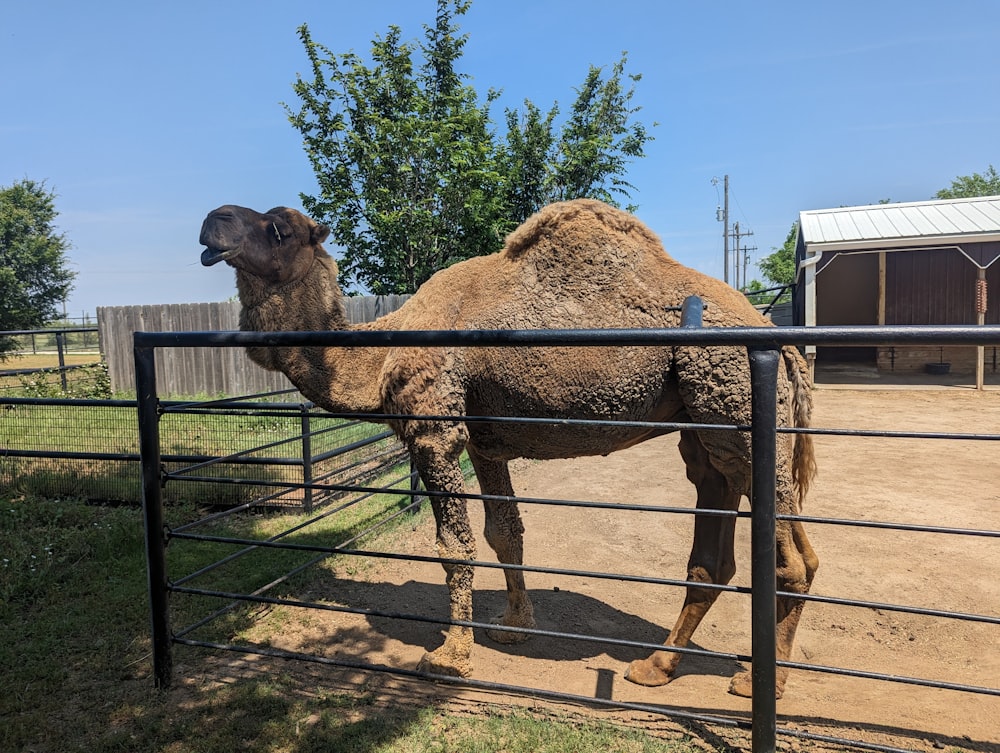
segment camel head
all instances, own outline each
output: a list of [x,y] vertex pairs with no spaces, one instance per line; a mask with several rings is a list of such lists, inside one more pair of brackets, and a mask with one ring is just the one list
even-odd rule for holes
[[301,279],[308,273],[316,256],[328,256],[320,244],[329,236],[329,229],[294,209],[277,207],[263,213],[235,205],[227,205],[210,212],[202,226],[199,242],[206,247],[201,256],[201,263],[207,267],[223,261],[236,269],[238,274],[249,275],[268,285],[282,285]]

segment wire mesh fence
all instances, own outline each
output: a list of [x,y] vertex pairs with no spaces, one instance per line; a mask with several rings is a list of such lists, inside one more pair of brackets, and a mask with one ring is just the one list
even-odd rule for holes
[[93,320],[88,319],[79,325],[71,326],[52,326],[35,330],[0,331],[0,338],[6,338],[13,344],[16,351],[24,354],[54,353],[61,351],[68,353],[75,352],[91,353],[98,351],[98,331]]
[[[317,494],[305,484],[315,479],[364,482],[401,464],[408,466],[402,447],[385,428],[361,421],[339,419],[315,410],[310,404],[266,402],[271,396],[226,401],[165,403],[162,426],[164,468],[168,471],[211,462],[214,475],[229,482],[176,484],[164,494],[166,503],[187,502],[210,506],[252,502],[273,507],[309,507],[321,503],[329,493]],[[138,504],[142,501],[135,400],[90,400],[0,397],[0,486],[14,493],[53,497],[71,497]]]
[[91,398],[112,397],[107,368],[99,353],[97,327],[78,327],[74,328],[53,328],[42,330],[0,331],[0,397],[62,397]]
[[0,370],[0,397],[32,397],[37,398],[50,397],[88,398],[111,397],[111,391],[106,367],[100,360],[89,363],[58,367],[34,368],[13,368]]

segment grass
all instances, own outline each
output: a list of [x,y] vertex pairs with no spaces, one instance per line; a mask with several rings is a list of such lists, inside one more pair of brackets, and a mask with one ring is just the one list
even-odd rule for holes
[[[11,356],[0,363],[0,370],[16,370],[38,368],[57,368],[59,364],[57,352],[44,352],[34,353],[22,352]],[[101,356],[95,346],[94,350],[87,352],[64,352],[64,362],[66,366],[77,365],[86,365],[101,361]]]
[[[78,501],[35,498],[0,498],[0,674],[5,689],[0,694],[0,750],[44,752],[227,753],[237,750],[301,753],[336,751],[471,753],[494,751],[548,753],[623,751],[639,753],[689,753],[707,750],[703,744],[665,741],[637,730],[563,716],[543,715],[492,705],[489,713],[474,716],[453,713],[432,703],[397,706],[374,703],[370,694],[329,690],[280,670],[226,683],[176,683],[172,691],[158,692],[152,687],[141,512],[133,508],[91,506]],[[249,556],[237,567],[219,572],[215,585],[221,587],[237,578],[244,589],[285,563]],[[214,530],[237,535],[267,536],[292,518],[246,517]],[[216,557],[220,545],[177,547],[174,541],[170,569],[183,572]],[[378,512],[358,508],[341,523],[324,522],[312,536],[344,535]],[[252,620],[246,612],[230,617],[220,630],[240,633]],[[171,509],[174,519],[194,517],[194,508]]]
[[[13,449],[138,454],[138,429],[134,405],[108,405],[12,405],[0,412],[0,446]],[[232,415],[197,413],[168,413],[159,422],[162,454],[224,456],[283,440],[291,440],[251,454],[255,457],[302,458],[301,415],[294,412],[287,416],[255,416],[249,413]],[[0,457],[0,481],[7,481],[22,494],[52,497],[67,496],[139,503],[141,494],[139,469],[137,461]],[[382,432],[385,428],[374,424],[354,424],[317,415],[310,416],[313,456]],[[177,483],[168,485],[165,494],[168,501],[231,504],[265,493],[259,487],[213,484]],[[301,466],[220,464],[201,474],[289,483],[302,482]],[[388,447],[388,440],[326,463],[314,470],[318,473]],[[178,469],[182,464],[171,463],[170,470]]]
[[[60,376],[58,355],[55,351],[38,353],[18,353],[0,361],[0,396],[64,396]],[[66,371],[67,390],[81,397],[98,397],[110,387],[100,353],[95,351],[89,352],[64,352],[64,363],[66,367],[83,366],[88,368]],[[30,370],[28,369],[47,369],[33,374],[6,374],[2,372]]]

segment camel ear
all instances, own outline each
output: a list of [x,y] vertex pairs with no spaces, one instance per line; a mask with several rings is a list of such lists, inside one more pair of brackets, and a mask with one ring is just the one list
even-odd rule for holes
[[323,243],[329,236],[331,232],[329,227],[323,224],[313,223],[311,230],[311,241],[317,244]]

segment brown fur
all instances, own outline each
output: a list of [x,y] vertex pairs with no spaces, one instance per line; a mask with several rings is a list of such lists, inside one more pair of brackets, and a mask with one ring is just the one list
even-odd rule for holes
[[[282,370],[307,397],[329,410],[421,415],[501,415],[739,424],[750,423],[749,369],[746,348],[651,347],[647,348],[250,348],[250,357],[265,368]],[[502,252],[465,261],[436,274],[398,311],[360,328],[387,330],[613,328],[673,327],[680,323],[677,308],[688,295],[699,295],[706,303],[705,326],[760,326],[768,323],[739,293],[721,282],[680,265],[666,253],[657,237],[635,217],[594,200],[576,200],[547,206],[511,234]],[[321,245],[329,232],[298,212],[280,207],[263,214],[231,205],[210,213],[202,229],[203,264],[224,259],[235,268],[242,306],[241,327],[252,331],[346,329],[335,263]],[[468,448],[484,495],[514,496],[506,463],[515,457],[548,458],[606,454],[663,433],[652,429],[441,422],[407,418],[392,425],[411,451],[426,487],[446,495],[433,498],[439,554],[445,558],[474,559],[476,547],[463,500],[448,495],[462,493],[464,485],[457,459]],[[701,508],[736,509],[749,490],[750,449],[744,433],[684,430],[679,445]],[[692,586],[666,646],[684,646],[719,592],[697,588],[697,582],[727,583],[735,571],[732,518],[698,517],[688,570]],[[798,513],[816,465],[808,435],[778,435],[777,501],[780,513]],[[800,524],[778,521],[779,590],[807,593],[818,563]],[[784,350],[777,399],[781,426],[808,427],[812,391],[804,361],[794,349]],[[502,563],[521,564],[523,529],[516,503],[486,502],[486,538]],[[426,655],[420,666],[433,672],[465,675],[471,672],[472,630],[453,626],[442,647]],[[530,628],[535,624],[521,571],[507,570],[508,604],[500,623],[510,628]],[[631,664],[628,679],[647,685],[667,683],[680,657],[662,650]],[[471,620],[472,567],[446,565],[453,620]],[[802,601],[781,599],[777,656],[788,659]],[[524,633],[497,630],[491,636],[506,643],[524,639]],[[748,695],[749,679],[741,674],[733,680],[731,691]],[[782,692],[786,672],[779,670],[778,693]]]

